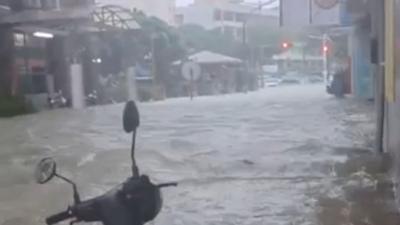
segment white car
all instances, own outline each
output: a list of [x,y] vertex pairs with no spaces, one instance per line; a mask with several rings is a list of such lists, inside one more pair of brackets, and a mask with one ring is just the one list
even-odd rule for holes
[[281,82],[282,80],[278,78],[268,77],[269,78],[265,78],[264,83],[266,87],[274,87],[278,86]]

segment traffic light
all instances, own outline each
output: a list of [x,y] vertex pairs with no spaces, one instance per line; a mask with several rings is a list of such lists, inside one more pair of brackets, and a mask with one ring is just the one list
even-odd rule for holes
[[323,47],[323,51],[324,53],[328,53],[329,51],[329,46],[328,45],[324,45]]
[[293,47],[293,43],[292,43],[288,41],[285,41],[281,43],[281,47],[283,50],[287,50]]
[[287,49],[289,48],[289,43],[287,42],[283,42],[282,44],[282,48]]

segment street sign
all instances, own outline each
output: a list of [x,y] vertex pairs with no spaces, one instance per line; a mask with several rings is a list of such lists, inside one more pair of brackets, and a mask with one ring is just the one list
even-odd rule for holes
[[193,62],[187,62],[183,64],[182,69],[182,75],[186,80],[191,81],[195,81],[199,79],[201,75],[201,69],[199,65],[197,63]]
[[189,80],[189,89],[190,99],[192,100],[194,96],[195,83],[193,82],[199,79],[201,75],[201,69],[199,65],[199,64],[190,61],[185,63],[184,63],[182,67],[182,75],[188,82]]

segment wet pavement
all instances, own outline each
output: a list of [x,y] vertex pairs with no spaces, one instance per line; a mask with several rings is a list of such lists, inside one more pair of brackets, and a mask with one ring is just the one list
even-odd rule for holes
[[[193,101],[186,99],[173,99],[161,102],[139,104],[141,123],[137,141],[137,160],[143,173],[149,174],[155,182],[179,181],[180,187],[164,190],[164,209],[154,224],[182,225],[187,224],[238,224],[242,225],[263,224],[274,225],[287,224],[351,224],[349,205],[354,205],[346,196],[349,184],[356,187],[363,186],[377,190],[377,183],[387,184],[378,202],[390,202],[390,191],[392,186],[384,174],[387,170],[380,166],[370,180],[363,163],[356,164],[349,160],[372,154],[364,147],[369,147],[364,139],[365,127],[355,132],[355,124],[370,124],[370,119],[363,114],[349,110],[347,100],[338,100],[325,94],[323,85],[303,85],[272,88],[252,93],[198,98]],[[32,176],[35,163],[42,157],[51,156],[57,158],[59,172],[77,181],[83,197],[92,197],[102,193],[125,179],[130,173],[129,149],[130,136],[122,132],[121,116],[123,104],[103,107],[96,107],[80,111],[68,110],[58,110],[0,121],[0,225],[42,224],[45,216],[65,209],[72,200],[70,187],[56,180],[41,186],[34,183]],[[373,157],[372,161],[385,166],[387,161],[381,157]],[[349,170],[346,165],[356,165]]]

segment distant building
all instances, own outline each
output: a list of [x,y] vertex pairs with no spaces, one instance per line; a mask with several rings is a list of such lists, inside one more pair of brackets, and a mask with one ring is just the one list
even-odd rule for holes
[[318,54],[318,52],[311,53],[307,51],[302,43],[295,43],[291,48],[273,56],[272,58],[278,66],[278,72],[281,74],[289,73],[294,71],[299,73],[310,74],[321,74],[323,70],[323,63],[324,59],[322,54]]
[[55,88],[67,90],[67,60],[62,49],[68,34],[68,25],[73,24],[82,24],[90,19],[90,13],[95,0],[8,0],[10,1],[0,0],[0,24],[2,28],[0,35],[0,47],[3,51],[0,60],[4,63],[0,65],[0,79],[4,81],[3,92],[7,94],[20,95],[24,95],[30,99],[35,106],[46,104],[47,96],[55,92]]
[[138,10],[142,11],[147,15],[156,17],[164,21],[170,25],[175,25],[175,0],[96,0],[96,3],[105,5],[106,4],[119,5],[123,7],[128,8],[132,10]]
[[[138,29],[139,25],[133,20],[131,12],[119,7],[95,7],[94,0],[14,0],[10,1],[0,1],[0,24],[2,28],[0,34],[0,49],[4,52],[0,56],[0,92],[9,95],[24,95],[38,109],[47,105],[48,96],[55,96],[60,90],[71,103],[73,107],[80,107],[84,104],[85,96],[95,90],[102,90],[100,76],[119,73],[125,69],[121,65],[122,58],[120,52],[111,46],[112,36],[118,30],[125,30]],[[104,34],[100,39],[98,34],[100,30]]]
[[209,30],[218,30],[222,33],[228,34],[238,39],[242,37],[244,22],[249,23],[256,22],[264,26],[269,27],[273,26],[277,27],[279,23],[279,9],[273,5],[272,7],[267,5],[262,9],[258,9],[257,6],[244,5],[242,1],[216,0],[196,0],[193,4],[183,7],[177,9],[176,22],[178,25],[191,24],[195,24],[200,25]]

